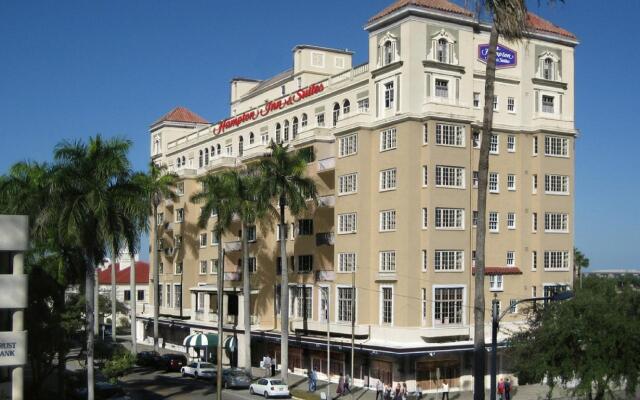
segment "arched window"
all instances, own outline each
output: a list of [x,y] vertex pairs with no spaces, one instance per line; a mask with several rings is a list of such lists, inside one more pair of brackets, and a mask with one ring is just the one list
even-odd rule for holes
[[182,156],[181,161],[182,166],[184,167],[186,164],[186,160],[185,156]]
[[275,130],[276,138],[276,143],[281,143],[281,124],[277,122]]
[[345,115],[350,113],[350,101],[347,99],[346,98],[343,102],[343,114],[345,114]]
[[340,113],[340,105],[339,103],[335,103],[333,107],[333,113],[332,111],[333,119],[333,124],[334,128],[336,126],[339,119]]
[[446,39],[442,38],[437,41],[437,61],[444,63],[448,63],[449,62],[448,53],[448,43]]
[[284,141],[287,142],[289,141],[289,127],[290,125],[288,120],[285,120],[284,123]]
[[243,156],[243,152],[244,140],[242,136],[239,137],[238,151],[239,157],[241,157]]
[[221,145],[219,144],[217,144],[216,151],[217,155],[221,155]]
[[390,64],[394,61],[393,46],[394,48],[393,43],[391,40],[387,40],[384,44],[383,49],[383,55],[384,65],[386,65]]
[[553,60],[549,57],[544,59],[543,64],[543,78],[548,80],[552,80],[554,79],[553,72]]
[[207,148],[205,148],[204,155],[204,164],[206,167],[209,163],[209,149]]
[[210,149],[211,160],[212,159],[214,158],[216,153],[215,149],[216,148],[212,145]]
[[295,116],[292,120],[292,135],[294,140],[296,139],[298,131],[298,118],[296,117]]
[[154,154],[156,154],[160,153],[160,137],[158,134],[154,139]]
[[252,132],[250,132],[249,137],[249,144],[254,144],[255,136],[254,138],[254,133]]
[[301,127],[303,128],[307,126],[308,122],[308,118],[306,113],[303,113],[301,119]]
[[179,168],[181,164],[181,160],[179,156],[176,161],[176,168]]
[[203,152],[201,149],[199,152],[199,168],[202,168],[203,166]]

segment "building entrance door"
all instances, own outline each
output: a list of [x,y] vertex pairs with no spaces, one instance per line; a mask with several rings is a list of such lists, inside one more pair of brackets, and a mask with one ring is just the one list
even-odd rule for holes
[[455,387],[459,387],[460,381],[460,364],[458,360],[436,360],[434,361],[422,361],[416,362],[416,384],[423,390],[431,390],[440,389],[444,380],[446,380],[450,388]]

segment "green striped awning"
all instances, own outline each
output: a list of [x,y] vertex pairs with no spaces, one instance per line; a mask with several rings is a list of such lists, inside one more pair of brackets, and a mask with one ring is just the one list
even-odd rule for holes
[[207,347],[217,347],[218,341],[218,335],[211,333],[206,334],[202,333],[195,333],[186,337],[183,341],[183,346],[188,347],[198,348]]

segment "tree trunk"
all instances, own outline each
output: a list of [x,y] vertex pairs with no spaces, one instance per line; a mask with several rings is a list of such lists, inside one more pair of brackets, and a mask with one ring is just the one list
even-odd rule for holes
[[216,399],[222,399],[222,373],[223,369],[222,362],[223,351],[222,353],[223,339],[223,309],[224,275],[224,261],[223,238],[222,232],[215,232],[219,235],[218,242],[218,260],[217,283],[217,328],[218,334],[217,353],[217,364],[216,387]]
[[87,263],[85,274],[85,303],[86,307],[85,311],[86,317],[86,357],[87,379],[87,400],[94,400],[94,354],[93,316],[94,302],[93,292],[94,288],[94,268],[93,263],[90,259]]
[[96,267],[94,277],[95,282],[93,294],[94,296],[94,329],[93,327],[94,336],[99,336],[99,287],[98,270]]
[[248,225],[243,221],[242,231],[243,263],[243,287],[244,301],[243,305],[244,309],[244,337],[245,341],[244,362],[244,366],[247,373],[251,376],[252,369],[251,368],[251,290],[249,264]]
[[116,264],[118,253],[114,247],[113,252],[113,259],[111,263],[111,312],[112,320],[111,318],[112,336],[112,340],[114,343],[117,342],[116,337],[116,317],[117,313],[116,306],[117,302],[116,297]]
[[130,290],[131,294],[130,307],[130,314],[131,324],[130,328],[132,352],[134,355],[137,354],[136,322],[137,295],[136,288],[136,266],[135,257],[133,257],[132,262],[130,269]]
[[474,306],[474,400],[484,400],[485,396],[484,378],[486,369],[485,360],[485,293],[484,289],[485,285],[485,246],[487,225],[486,221],[487,207],[487,193],[489,165],[489,155],[492,130],[493,108],[494,90],[496,63],[496,53],[498,38],[497,28],[494,23],[491,31],[485,81],[485,98],[482,136],[478,172],[478,217],[476,235],[475,297]]
[[154,242],[152,246],[153,251],[153,305],[154,309],[153,322],[153,327],[154,349],[157,353],[159,350],[159,329],[158,329],[160,301],[159,296],[159,259],[160,255],[158,245],[159,238],[157,222],[157,207],[154,205],[153,212],[153,220],[152,224],[154,232]]
[[286,233],[285,216],[285,200],[282,196],[279,201],[280,211],[280,246],[281,268],[282,281],[281,286],[281,299],[280,303],[281,323],[281,377],[285,384],[288,383],[288,341],[289,309],[288,272],[289,272],[287,263],[286,242],[287,237]]

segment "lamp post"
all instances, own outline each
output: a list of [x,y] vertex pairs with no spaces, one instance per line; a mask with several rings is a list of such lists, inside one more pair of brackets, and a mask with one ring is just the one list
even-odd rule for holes
[[496,387],[497,365],[497,335],[499,328],[499,322],[512,308],[521,303],[527,302],[546,301],[561,301],[570,299],[575,295],[570,291],[564,291],[555,294],[552,296],[527,298],[518,301],[507,308],[498,316],[498,308],[499,302],[496,295],[492,301],[492,343],[491,366],[490,400],[496,400]]

